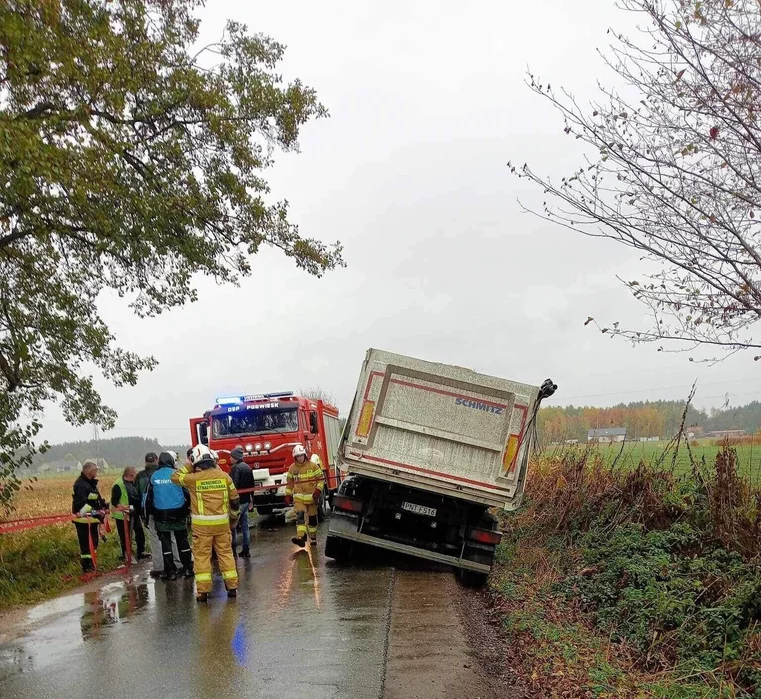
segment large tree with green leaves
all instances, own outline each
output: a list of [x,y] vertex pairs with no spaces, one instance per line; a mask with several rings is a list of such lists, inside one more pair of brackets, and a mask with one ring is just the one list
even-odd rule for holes
[[92,366],[117,385],[135,384],[139,373],[156,363],[119,347],[98,312],[97,299],[105,289],[126,298],[138,315],[152,315],[195,299],[194,274],[204,274],[227,283],[251,272],[251,257],[264,245],[275,246],[314,276],[343,264],[340,246],[302,237],[288,219],[287,202],[272,200],[263,174],[277,150],[297,150],[300,127],[310,119],[327,115],[313,91],[297,80],[286,83],[276,70],[285,48],[268,37],[249,33],[245,26],[229,21],[219,42],[199,47],[198,0],[8,0],[0,5],[0,501],[7,503],[17,484],[14,474],[33,454],[43,406],[58,400],[71,424],[95,423],[106,429],[114,425],[115,412],[102,403],[89,374]]

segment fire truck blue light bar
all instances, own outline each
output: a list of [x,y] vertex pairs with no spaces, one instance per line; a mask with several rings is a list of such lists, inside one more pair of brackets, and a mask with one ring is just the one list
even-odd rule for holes
[[220,397],[216,398],[216,403],[219,405],[233,405],[242,403],[242,398],[238,396],[238,397],[232,396],[234,397]]

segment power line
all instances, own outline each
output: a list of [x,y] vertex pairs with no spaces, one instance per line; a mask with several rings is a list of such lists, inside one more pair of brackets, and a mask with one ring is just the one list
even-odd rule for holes
[[[692,383],[687,385],[664,387],[655,387],[640,389],[633,389],[629,390],[625,389],[607,393],[578,395],[567,397],[557,393],[552,397],[545,400],[570,400],[582,398],[591,398],[598,397],[619,396],[634,393],[646,393],[654,391],[688,389],[692,387]],[[750,381],[746,378],[738,379],[722,381],[707,382],[699,384],[699,386],[721,385],[742,382],[747,383]],[[718,396],[700,396],[703,398],[724,397],[724,393]],[[752,391],[748,393],[754,393],[761,392],[761,388],[757,391]],[[742,393],[734,395],[747,395],[747,393]]]

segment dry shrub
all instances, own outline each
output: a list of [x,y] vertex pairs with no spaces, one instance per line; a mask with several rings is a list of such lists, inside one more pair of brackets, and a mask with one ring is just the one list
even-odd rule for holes
[[559,455],[540,459],[533,464],[528,483],[529,505],[520,517],[520,524],[531,522],[541,527],[558,531],[570,528],[572,524],[584,519],[584,512],[588,513],[615,488],[614,472],[606,466],[598,455],[585,450],[569,450]]
[[747,480],[739,476],[736,452],[726,446],[716,457],[714,468],[705,481],[713,530],[717,539],[727,548],[737,551],[747,558],[760,554],[759,538],[761,534],[761,492],[751,486]]
[[664,529],[685,518],[692,520],[728,549],[739,552],[747,559],[761,554],[761,491],[739,474],[737,456],[732,448],[726,446],[718,453],[713,465],[694,464],[692,473],[677,475],[668,466],[641,462],[634,469],[609,467],[596,453],[579,449],[539,458],[533,463],[527,486],[527,506],[515,519],[512,528],[530,528],[548,533],[589,531],[592,527],[612,529],[624,523],[634,522],[648,529]]
[[553,457],[539,459],[533,466],[527,491],[529,500],[527,508],[520,517],[519,525],[525,526],[529,521],[541,528],[557,532],[568,530],[572,532],[586,531],[593,525],[605,524],[612,527],[627,521],[637,521],[649,527],[666,527],[680,514],[681,508],[672,499],[664,496],[674,491],[677,480],[671,470],[649,466],[642,462],[633,470],[611,468],[597,454],[584,450],[571,450]]
[[747,435],[727,437],[714,440],[710,443],[714,446],[721,447],[752,446],[761,445],[761,433],[757,433],[753,435]]

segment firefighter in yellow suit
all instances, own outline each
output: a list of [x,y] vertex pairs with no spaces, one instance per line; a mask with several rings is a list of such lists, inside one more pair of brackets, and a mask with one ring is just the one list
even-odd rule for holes
[[239,516],[240,500],[230,476],[217,467],[213,452],[202,444],[193,448],[191,456],[194,472],[189,474],[184,468],[171,475],[172,482],[187,488],[191,498],[191,519],[195,565],[196,601],[206,602],[212,587],[212,572],[211,563],[212,549],[216,551],[219,566],[229,598],[237,597],[238,577],[232,550],[231,527],[235,525]]
[[292,542],[302,548],[306,545],[308,535],[311,545],[317,545],[317,508],[322,496],[324,484],[324,477],[319,455],[313,455],[311,461],[307,459],[306,449],[301,445],[296,445],[293,450],[294,463],[290,467],[287,474],[286,503],[293,504],[296,515],[297,529],[297,536],[292,538]]

